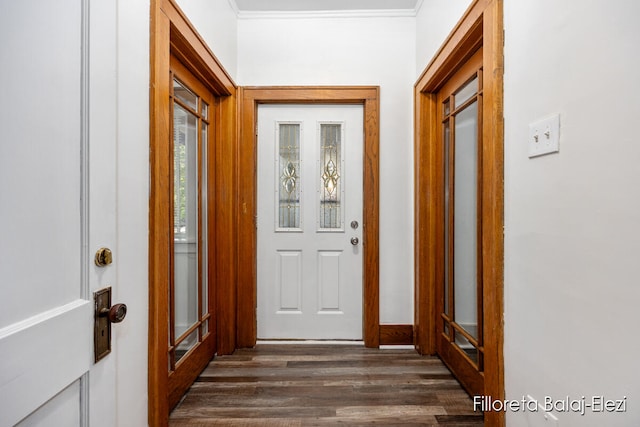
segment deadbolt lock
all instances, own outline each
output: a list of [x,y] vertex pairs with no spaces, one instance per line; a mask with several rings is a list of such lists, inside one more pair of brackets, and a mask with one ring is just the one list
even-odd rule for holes
[[100,267],[103,267],[108,265],[112,263],[112,253],[110,249],[105,247],[99,248],[95,255],[95,264]]

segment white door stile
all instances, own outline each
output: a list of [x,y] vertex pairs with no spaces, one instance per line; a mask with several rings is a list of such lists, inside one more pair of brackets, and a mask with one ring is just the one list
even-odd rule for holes
[[[117,280],[119,253],[118,254],[116,206],[117,202],[116,170],[117,154],[117,83],[116,79],[117,53],[116,42],[117,3],[112,0],[90,0],[90,5],[85,22],[89,23],[87,35],[90,47],[87,73],[89,77],[86,104],[88,108],[88,156],[87,160],[88,192],[88,249],[84,252],[88,259],[83,263],[88,269],[88,279],[89,299],[93,302],[93,293],[98,290],[110,286],[112,290],[112,304],[123,302],[118,297],[118,286]],[[89,426],[116,426],[117,420],[116,392],[118,341],[116,331],[124,325],[113,324],[111,339],[112,352],[97,363],[93,363],[93,351],[91,351],[91,369],[89,373],[89,382],[87,403],[89,412]],[[100,247],[110,248],[113,253],[113,263],[105,267],[98,267],[93,260],[94,255]]]

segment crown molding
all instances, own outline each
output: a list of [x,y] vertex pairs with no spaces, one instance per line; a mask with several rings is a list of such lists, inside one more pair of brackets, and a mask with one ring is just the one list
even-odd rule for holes
[[416,10],[410,9],[382,9],[380,10],[343,10],[321,11],[239,11],[237,15],[238,19],[244,20],[259,19],[308,19],[331,18],[370,18],[393,17],[416,17]]
[[[414,16],[418,16],[417,15],[420,11],[424,2],[424,0],[418,0],[416,3],[415,10],[414,8],[415,12]],[[236,0],[232,0],[234,1]]]
[[369,18],[392,17],[416,17],[422,7],[424,0],[418,0],[414,9],[375,9],[367,10],[363,9],[357,10],[335,10],[313,11],[243,11],[239,9],[235,0],[228,0],[229,5],[239,19],[247,20],[254,19],[299,19],[303,18],[307,19],[322,18]]

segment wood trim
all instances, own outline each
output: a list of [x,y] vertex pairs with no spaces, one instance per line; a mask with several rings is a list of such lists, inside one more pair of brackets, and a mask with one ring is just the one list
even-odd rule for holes
[[257,213],[256,194],[257,145],[256,120],[258,104],[277,103],[304,104],[362,104],[364,108],[364,188],[363,237],[364,245],[363,292],[364,304],[363,313],[364,329],[363,334],[366,347],[378,347],[380,343],[379,302],[379,87],[310,87],[291,86],[287,87],[242,87],[238,113],[240,120],[240,146],[243,151],[238,160],[238,191],[239,197],[238,234],[238,298],[237,341],[238,347],[254,347],[257,338],[256,321],[257,292],[256,285],[257,234],[255,217]]
[[237,227],[237,160],[238,141],[237,132],[237,94],[217,98],[216,141],[216,167],[215,186],[217,191],[216,196],[215,227],[216,241],[216,259],[217,271],[216,304],[217,310],[216,315],[218,339],[217,348],[218,354],[223,355],[231,354],[236,349],[237,307],[237,276],[238,272],[237,255],[238,250],[237,243],[238,232]]
[[[482,136],[486,146],[484,151],[482,220],[483,224],[483,261],[482,270],[484,287],[483,300],[485,317],[484,332],[484,394],[496,400],[504,400],[503,319],[503,265],[504,251],[503,228],[504,197],[503,180],[504,173],[503,96],[503,0],[476,0],[470,6],[418,80],[414,88],[415,128],[415,320],[414,344],[421,354],[432,354],[436,352],[436,283],[441,274],[442,262],[437,245],[440,239],[442,214],[429,207],[442,205],[439,172],[442,160],[435,146],[439,130],[436,119],[436,94],[443,84],[475,51],[479,46],[483,46],[483,71],[484,87],[482,111]],[[485,412],[485,424],[495,426],[505,426],[504,412]]]
[[174,0],[156,0],[162,12],[166,15],[170,22],[170,38],[171,50],[190,70],[202,82],[214,93],[220,95],[233,95],[236,91],[236,86],[231,77],[218,60],[183,12]]
[[413,325],[404,325],[380,325],[380,345],[413,345]]
[[[484,283],[483,301],[485,316],[484,336],[485,356],[485,394],[500,400],[505,399],[503,342],[504,338],[504,307],[503,288],[504,266],[504,123],[503,90],[504,58],[503,4],[503,0],[493,0],[484,11],[483,52],[484,83],[483,108],[483,140],[492,142],[483,155],[488,159],[483,174],[483,199],[492,202],[484,204],[483,213],[484,231],[483,235],[484,261],[483,265]],[[505,426],[504,412],[485,412],[485,420],[488,425]]]
[[[442,177],[435,172],[442,169],[442,160],[434,143],[437,138],[438,127],[436,110],[437,94],[415,91],[415,111],[414,178],[415,184],[414,209],[415,233],[414,240],[415,262],[414,343],[418,352],[424,355],[433,355],[436,351],[436,340],[435,325],[431,320],[436,318],[436,293],[433,284],[442,273],[442,255],[435,250],[437,242],[442,241],[442,230],[436,226],[444,220],[441,210],[428,208],[431,206],[438,206],[442,204],[442,192],[435,190],[442,185]],[[423,165],[434,165],[435,167],[423,167]]]
[[470,5],[438,51],[420,76],[415,87],[420,87],[422,92],[435,92],[459,67],[463,63],[472,55],[482,42],[483,32],[483,21],[484,11],[493,0],[477,0]]
[[151,0],[150,51],[150,160],[149,253],[148,415],[149,425],[168,426],[169,405],[167,340],[168,336],[168,279],[167,263],[169,259],[170,235],[168,226],[170,213],[168,208],[170,157],[168,151],[171,125],[170,114],[170,54],[175,55],[216,97],[215,108],[211,108],[216,162],[215,177],[210,179],[209,185],[215,187],[215,205],[209,209],[216,214],[211,223],[216,233],[210,233],[210,246],[215,246],[215,288],[209,288],[216,304],[211,323],[217,336],[217,346],[219,354],[226,354],[235,350],[237,249],[236,244],[236,176],[235,167],[237,148],[236,99],[237,87],[220,63],[173,0]]
[[170,220],[165,198],[162,194],[162,189],[170,188],[169,175],[163,172],[169,170],[169,157],[164,155],[160,147],[170,139],[170,83],[169,79],[170,59],[170,22],[166,15],[159,10],[159,0],[151,0],[151,18],[150,115],[150,176],[153,177],[150,184],[149,229],[149,294],[148,357],[148,425],[166,426],[169,411],[168,396],[168,354],[166,350],[167,337],[169,333],[167,320],[168,294],[166,265],[169,258],[169,241],[168,228],[160,229],[157,224],[168,224]]

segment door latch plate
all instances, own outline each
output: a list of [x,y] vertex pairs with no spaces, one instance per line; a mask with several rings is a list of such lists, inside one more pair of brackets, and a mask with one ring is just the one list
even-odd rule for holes
[[94,352],[95,362],[97,362],[108,355],[111,351],[111,323],[105,312],[108,312],[111,306],[111,287],[108,287],[94,292],[95,309],[94,314]]

